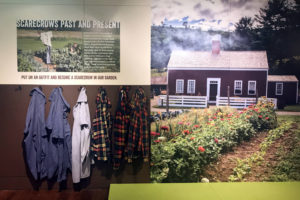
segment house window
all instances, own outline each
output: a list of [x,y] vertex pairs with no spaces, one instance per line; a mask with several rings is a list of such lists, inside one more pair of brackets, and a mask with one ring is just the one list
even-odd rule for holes
[[184,93],[184,80],[182,79],[176,79],[176,93]]
[[256,95],[256,81],[248,81],[248,95]]
[[276,95],[283,95],[283,83],[276,83]]
[[234,85],[234,95],[242,95],[242,80],[235,80]]
[[188,80],[187,85],[187,93],[192,94],[196,93],[195,92],[195,80]]

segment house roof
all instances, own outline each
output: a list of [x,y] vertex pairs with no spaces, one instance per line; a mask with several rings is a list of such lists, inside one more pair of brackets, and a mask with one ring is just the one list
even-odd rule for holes
[[267,81],[268,80],[270,82],[297,82],[298,80],[296,76],[294,75],[268,75]]
[[156,77],[151,77],[151,85],[167,85],[167,76],[158,76]]
[[268,69],[268,63],[267,58],[266,51],[222,51],[217,55],[213,55],[211,51],[173,51],[168,64],[168,68],[187,68],[220,69],[218,68],[225,69]]

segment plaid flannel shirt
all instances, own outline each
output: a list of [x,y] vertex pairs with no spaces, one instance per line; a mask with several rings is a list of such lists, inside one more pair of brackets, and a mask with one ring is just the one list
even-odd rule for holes
[[93,131],[91,143],[91,151],[94,159],[97,160],[107,161],[110,157],[111,149],[111,145],[110,141],[111,141],[110,135],[111,131],[111,115],[109,109],[111,108],[111,104],[106,92],[104,88],[101,88],[100,91],[97,96],[96,100],[97,106],[95,118],[93,120]]
[[129,87],[122,87],[120,88],[119,97],[119,101],[118,106],[116,112],[114,123],[114,168],[117,169],[119,168],[123,155],[124,157],[125,150],[125,146],[127,142],[127,139],[129,128],[130,111],[129,96],[128,98]]
[[148,120],[147,103],[147,99],[144,93],[144,91],[140,86],[140,88],[136,90],[135,94],[132,99],[132,112],[130,125],[128,139],[128,144],[127,148],[128,154],[128,162],[132,162],[132,158],[136,158],[139,154],[141,152],[145,161],[148,161],[149,153],[149,141]]

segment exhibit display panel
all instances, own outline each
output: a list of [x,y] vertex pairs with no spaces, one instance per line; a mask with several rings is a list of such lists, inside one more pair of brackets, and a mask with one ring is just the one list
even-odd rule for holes
[[2,64],[0,79],[2,84],[55,84],[59,83],[65,85],[80,84],[91,85],[95,84],[112,85],[150,85],[150,30],[151,16],[149,0],[141,1],[79,1],[21,1],[6,1],[2,0],[0,9],[1,25],[1,55]]
[[6,165],[2,165],[0,172],[0,189],[75,189],[100,189],[107,192],[110,183],[149,182],[149,131],[148,118],[150,111],[150,26],[151,20],[150,1],[124,0],[86,0],[40,1],[36,0],[20,1],[0,0],[0,33],[1,37],[0,58],[2,62],[0,69],[0,92],[7,97],[0,100],[3,107],[1,122],[2,131],[1,138],[1,157]]
[[153,183],[230,182],[300,181],[299,151],[300,153],[299,134],[300,108],[298,98],[300,72],[299,68],[300,62],[299,16],[300,10],[299,2],[285,0],[281,1],[271,0],[257,1],[218,0],[210,1],[183,1],[152,0],[151,50],[151,89],[154,95],[151,105],[152,116],[151,131],[151,171],[150,178]]

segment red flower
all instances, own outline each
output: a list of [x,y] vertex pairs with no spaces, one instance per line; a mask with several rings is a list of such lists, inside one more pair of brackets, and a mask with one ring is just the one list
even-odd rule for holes
[[216,138],[214,138],[214,140],[218,145],[219,140]]
[[[151,134],[151,136],[156,136],[157,134],[156,132],[151,132],[150,134]],[[159,134],[159,133],[158,133]]]
[[183,133],[185,134],[189,134],[190,133],[189,130],[184,130]]
[[199,128],[201,126],[198,125],[194,125],[194,128]]
[[224,121],[224,118],[221,118],[221,121]]
[[178,125],[182,125],[183,123],[181,120],[179,123],[178,121]]
[[259,109],[257,108],[253,109],[257,112]]
[[262,118],[262,115],[257,116],[260,118]]
[[155,143],[159,143],[161,141],[159,140],[154,140]]
[[196,137],[191,137],[190,140],[194,140],[195,138]]
[[216,119],[218,117],[214,116],[213,119]]
[[270,118],[268,117],[264,118],[267,120]]
[[161,129],[167,131],[169,130],[169,127],[167,126],[161,126]]
[[206,150],[201,146],[199,146],[198,149],[200,152],[204,152]]

